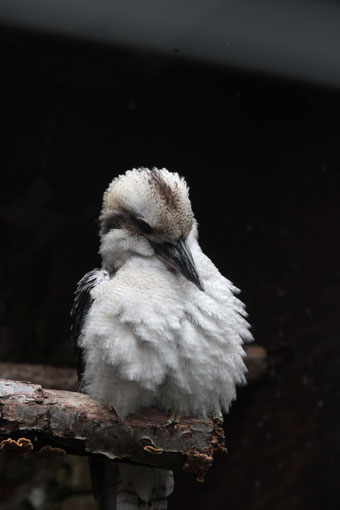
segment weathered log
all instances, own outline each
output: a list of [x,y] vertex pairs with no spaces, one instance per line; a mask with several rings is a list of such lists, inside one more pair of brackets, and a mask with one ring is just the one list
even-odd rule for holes
[[75,369],[58,367],[47,365],[20,363],[12,363],[0,362],[0,378],[14,380],[27,381],[36,384],[41,384],[44,388],[60,390],[76,391],[77,385],[77,374]]
[[265,349],[261,346],[257,345],[248,345],[244,347],[246,354],[245,362],[248,369],[246,376],[248,383],[252,383],[257,381],[267,373],[268,369],[268,362],[267,353]]
[[[0,378],[6,379],[26,381],[36,384],[40,384],[45,388],[71,391],[75,391],[77,386],[77,378],[76,371],[72,368],[62,368],[45,365],[20,364],[0,362]],[[267,355],[264,348],[256,345],[246,345],[245,349],[247,356],[245,360],[248,369],[247,378],[248,382],[251,383],[261,378],[267,372]]]
[[181,420],[179,424],[163,427],[168,417],[154,409],[144,409],[139,413],[130,415],[122,422],[114,412],[98,404],[88,395],[72,392],[56,390],[47,390],[38,385],[22,382],[0,379],[0,450],[26,453],[30,451],[42,453],[50,453],[85,455],[92,454],[100,455],[113,460],[132,462],[174,470],[182,468],[196,475],[198,480],[202,480],[215,455],[225,451],[223,429],[221,425],[208,420],[190,418]]

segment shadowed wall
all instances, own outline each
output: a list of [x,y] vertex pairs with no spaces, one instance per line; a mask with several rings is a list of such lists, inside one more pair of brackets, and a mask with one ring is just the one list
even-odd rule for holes
[[[76,283],[83,274],[99,264],[96,218],[101,206],[101,196],[112,177],[134,166],[163,166],[183,174],[189,182],[194,211],[199,222],[201,246],[223,273],[242,289],[256,340],[269,351],[270,374],[255,386],[243,389],[225,422],[229,455],[217,461],[203,486],[180,473],[177,477],[175,494],[170,498],[169,508],[201,509],[264,510],[339,508],[338,482],[340,445],[338,408],[339,392],[340,272],[339,268],[340,178],[340,94],[292,82],[270,80],[261,75],[247,74],[144,53],[62,41],[15,32],[3,32],[1,56],[2,81],[0,129],[1,133],[0,356],[3,361],[43,362],[67,367],[74,363],[69,338],[69,312]],[[17,490],[27,473],[8,486],[0,508],[38,508],[27,502],[10,507],[11,494]],[[44,508],[66,509],[63,490],[56,488]]]

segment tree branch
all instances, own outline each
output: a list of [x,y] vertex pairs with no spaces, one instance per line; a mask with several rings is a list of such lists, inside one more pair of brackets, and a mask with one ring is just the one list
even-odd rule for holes
[[46,365],[19,363],[12,363],[0,362],[0,378],[21,381],[28,381],[35,384],[40,384],[45,388],[70,391],[76,391],[77,385],[77,374],[75,369],[71,368],[65,368]]
[[115,460],[139,463],[173,470],[183,468],[196,475],[198,480],[202,480],[217,453],[225,452],[223,428],[220,424],[214,424],[211,420],[193,419],[184,419],[176,426],[164,427],[167,417],[155,409],[144,409],[141,413],[130,415],[123,423],[118,419],[115,413],[98,404],[88,395],[64,391],[50,390],[43,390],[41,386],[22,382],[0,379],[0,449],[6,451],[72,454],[81,455],[96,454]]
[[[190,418],[183,420],[175,426],[163,427],[168,417],[155,409],[143,409],[141,413],[130,415],[123,423],[118,419],[115,413],[98,404],[88,395],[63,390],[76,388],[77,377],[74,369],[37,365],[0,363],[0,411],[0,450],[5,451],[26,453],[30,451],[45,453],[86,455],[91,454],[103,456],[113,460],[132,462],[170,469],[183,468],[196,475],[198,481],[203,479],[212,462],[215,454],[225,452],[223,426],[208,420]],[[258,346],[246,346],[247,356],[245,360],[249,371],[247,376],[249,383],[257,380],[267,371],[267,357],[265,349]],[[41,385],[4,379],[24,379],[41,383],[46,387],[59,389],[42,389]]]

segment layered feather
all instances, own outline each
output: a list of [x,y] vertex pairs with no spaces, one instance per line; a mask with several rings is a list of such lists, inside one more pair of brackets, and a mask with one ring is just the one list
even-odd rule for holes
[[238,291],[231,282],[222,276],[209,258],[202,253],[197,240],[196,228],[193,228],[188,240],[199,274],[204,284],[205,292],[201,292],[196,286],[177,273],[173,272],[157,257],[132,254],[111,279],[100,282],[91,292],[93,303],[88,313],[79,343],[85,352],[86,370],[84,377],[84,386],[87,392],[105,404],[114,407],[121,418],[143,406],[156,406],[164,410],[174,409],[182,415],[191,414],[205,416],[228,410],[231,402],[236,396],[235,385],[245,383],[245,372],[243,342],[252,340],[243,303],[236,296]]

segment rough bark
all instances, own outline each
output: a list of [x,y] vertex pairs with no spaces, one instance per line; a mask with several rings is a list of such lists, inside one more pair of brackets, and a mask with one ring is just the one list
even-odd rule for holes
[[[85,455],[91,454],[102,455],[111,459],[133,462],[171,469],[183,468],[196,475],[198,481],[203,479],[212,462],[215,454],[225,452],[223,429],[221,425],[210,420],[187,419],[174,426],[162,427],[168,417],[154,409],[144,409],[142,413],[131,415],[122,423],[113,412],[99,405],[89,396],[65,390],[75,390],[77,381],[75,369],[39,365],[0,363],[0,434],[0,450],[9,452],[24,453],[30,452]],[[247,375],[248,382],[257,381],[267,370],[267,357],[265,349],[258,346],[246,346],[247,356],[245,360],[249,371]],[[14,381],[10,379],[28,380],[32,383]],[[47,389],[33,383],[41,383]]]
[[252,383],[257,381],[267,373],[268,367],[268,362],[267,353],[265,349],[261,346],[257,345],[248,345],[244,347],[246,354],[245,362],[248,369],[248,372],[246,376],[248,383]]
[[[17,364],[0,362],[0,378],[6,379],[26,381],[36,384],[40,384],[45,388],[55,389],[60,390],[75,391],[77,386],[77,377],[75,369],[69,368],[62,368],[45,365]],[[245,360],[248,369],[247,378],[248,382],[251,383],[261,378],[267,372],[267,355],[264,348],[256,345],[246,345],[245,349],[247,356]]]
[[71,368],[63,368],[46,365],[19,363],[12,363],[0,362],[0,378],[14,380],[27,381],[36,384],[40,384],[45,388],[60,390],[76,391],[77,385],[77,374],[75,369]]
[[183,468],[196,475],[198,480],[202,480],[213,460],[214,455],[225,451],[223,429],[221,425],[210,420],[190,419],[181,420],[177,425],[163,426],[168,417],[154,409],[145,409],[138,414],[131,415],[123,422],[118,419],[115,413],[98,404],[90,397],[83,394],[57,390],[47,390],[38,385],[22,382],[0,379],[0,450],[19,453],[30,452],[85,455],[92,454],[101,455],[114,460],[133,462],[170,469]]

